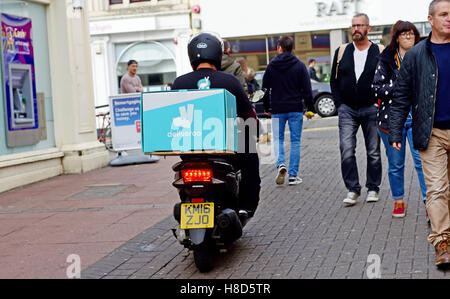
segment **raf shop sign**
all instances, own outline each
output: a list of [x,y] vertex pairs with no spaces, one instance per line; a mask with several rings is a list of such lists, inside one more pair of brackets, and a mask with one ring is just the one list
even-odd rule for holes
[[316,16],[319,17],[344,16],[345,14],[346,16],[355,14],[360,11],[359,7],[362,0],[343,0],[339,1],[328,1],[316,2]]

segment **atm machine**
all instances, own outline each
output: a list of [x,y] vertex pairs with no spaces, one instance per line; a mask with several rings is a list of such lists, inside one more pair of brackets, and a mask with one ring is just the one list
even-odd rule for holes
[[39,126],[38,107],[34,69],[34,55],[31,35],[32,19],[4,14],[0,14],[2,35],[1,50],[3,81],[4,92],[7,146],[10,147],[18,147],[37,144],[41,139],[41,130]]
[[11,127],[15,129],[33,126],[35,121],[34,104],[33,106],[34,99],[32,85],[31,65],[27,64],[9,64],[10,91],[9,89],[10,96],[9,99],[12,119],[11,117]]

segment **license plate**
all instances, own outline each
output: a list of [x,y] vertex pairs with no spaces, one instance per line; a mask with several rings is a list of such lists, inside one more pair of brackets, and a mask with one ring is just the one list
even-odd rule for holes
[[181,204],[181,214],[180,229],[189,229],[214,228],[214,203],[194,203],[190,204]]

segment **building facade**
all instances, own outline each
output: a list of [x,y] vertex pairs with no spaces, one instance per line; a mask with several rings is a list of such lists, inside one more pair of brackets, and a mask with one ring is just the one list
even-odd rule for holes
[[109,156],[103,144],[97,141],[95,118],[95,109],[87,15],[83,3],[77,6],[77,1],[67,0],[17,0],[0,2],[0,9],[2,32],[0,72],[1,83],[0,88],[0,192],[65,173],[81,173],[105,166],[109,163]]
[[218,0],[198,0],[199,5],[202,30],[215,32],[230,41],[235,56],[241,56],[245,57],[249,66],[256,70],[264,70],[268,64],[276,55],[277,42],[280,36],[285,35],[293,36],[295,43],[295,53],[299,59],[306,63],[310,58],[315,58],[317,62],[318,75],[325,81],[329,80],[334,53],[338,46],[351,40],[350,28],[352,17],[358,13],[365,13],[369,15],[371,24],[373,28],[370,34],[370,39],[377,43],[384,43],[388,40],[391,27],[398,20],[403,20],[415,23],[422,35],[426,36],[431,29],[427,21],[428,9],[431,0],[323,0],[244,0],[229,0],[225,2]]
[[137,61],[139,65],[138,74],[142,81],[144,91],[164,90],[178,76],[191,70],[186,50],[188,41],[192,32],[191,27],[191,8],[189,0],[90,0],[88,4],[91,40],[92,62],[94,74],[94,79],[96,106],[109,105],[109,96],[120,94],[120,79],[126,73],[127,62],[132,59]]

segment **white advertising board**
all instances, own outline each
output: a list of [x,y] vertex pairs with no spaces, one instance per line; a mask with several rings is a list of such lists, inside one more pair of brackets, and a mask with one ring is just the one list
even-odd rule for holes
[[141,149],[141,96],[140,92],[135,94],[126,94],[110,97],[110,105],[111,127],[113,149],[117,151],[121,151]]

